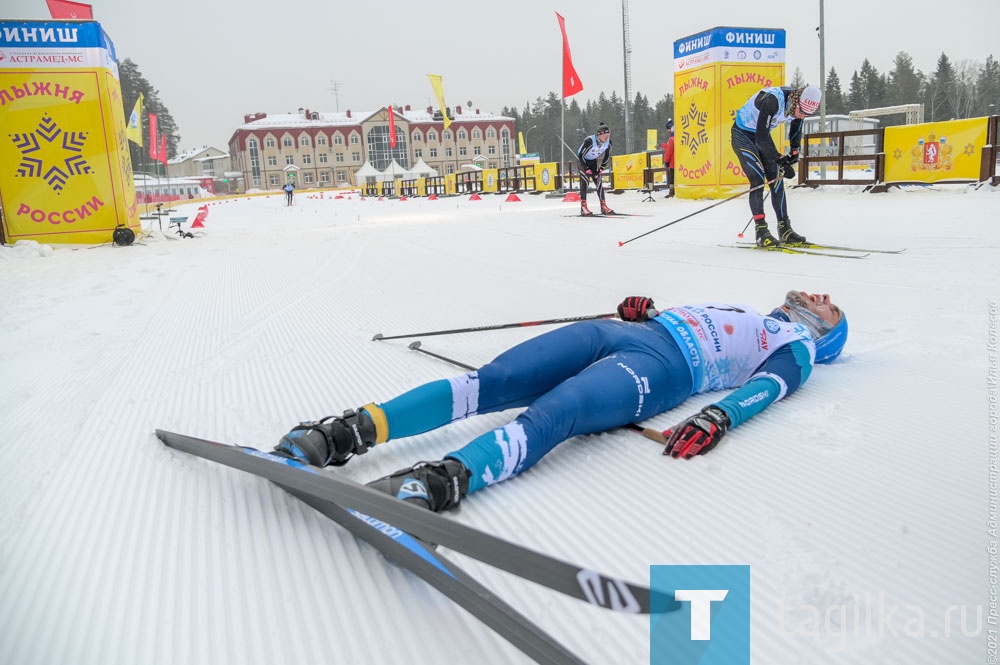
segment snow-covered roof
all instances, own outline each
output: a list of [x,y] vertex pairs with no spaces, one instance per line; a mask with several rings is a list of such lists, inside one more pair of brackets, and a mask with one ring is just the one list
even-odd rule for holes
[[[297,128],[344,126],[356,126],[381,110],[373,111],[311,112],[310,116],[315,114],[316,119],[309,118],[303,113],[268,114],[264,117],[242,125],[238,128],[246,130],[273,128]],[[493,120],[513,120],[513,118],[489,112],[463,110],[460,114],[453,113],[452,122],[463,122]],[[425,108],[419,109],[404,110],[394,107],[394,111],[412,123],[427,123],[436,122],[433,113],[428,113]]]

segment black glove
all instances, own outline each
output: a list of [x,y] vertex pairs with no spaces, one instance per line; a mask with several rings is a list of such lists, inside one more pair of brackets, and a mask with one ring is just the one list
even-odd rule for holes
[[619,318],[624,321],[634,322],[645,321],[659,314],[653,307],[654,304],[652,299],[641,296],[631,296],[622,301],[618,306],[617,311]]
[[795,171],[793,165],[797,159],[797,153],[794,157],[791,155],[782,156],[777,160],[778,168],[778,176],[787,179],[791,179],[795,177]]
[[666,447],[663,454],[689,459],[696,455],[707,453],[716,446],[726,433],[731,424],[730,418],[722,408],[714,405],[709,405],[696,414],[669,430],[662,432],[667,439]]

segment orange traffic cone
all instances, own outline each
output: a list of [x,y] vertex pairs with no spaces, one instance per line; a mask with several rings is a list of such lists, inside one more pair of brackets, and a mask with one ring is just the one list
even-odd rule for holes
[[520,202],[521,200],[516,194],[516,193],[511,192],[505,200],[507,202]]
[[565,202],[580,202],[580,197],[578,192],[569,192],[565,194],[565,195],[562,201]]
[[470,201],[476,201],[481,200],[481,198],[478,194],[474,193],[469,198]]

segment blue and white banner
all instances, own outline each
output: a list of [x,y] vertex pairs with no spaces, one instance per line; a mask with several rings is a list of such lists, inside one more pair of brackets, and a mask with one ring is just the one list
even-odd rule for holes
[[674,43],[674,63],[675,71],[689,69],[709,63],[722,62],[754,62],[774,64],[784,62],[786,41],[785,30],[779,29],[724,27],[716,27],[704,32],[678,39]]

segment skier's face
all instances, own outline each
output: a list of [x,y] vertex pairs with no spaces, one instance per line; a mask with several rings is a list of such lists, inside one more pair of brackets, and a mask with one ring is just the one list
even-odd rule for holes
[[786,304],[803,308],[814,314],[831,327],[835,326],[842,318],[843,314],[839,307],[832,303],[828,294],[812,294],[793,290],[786,293]]

